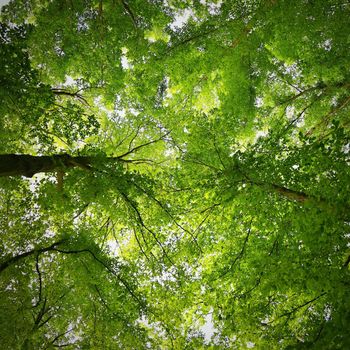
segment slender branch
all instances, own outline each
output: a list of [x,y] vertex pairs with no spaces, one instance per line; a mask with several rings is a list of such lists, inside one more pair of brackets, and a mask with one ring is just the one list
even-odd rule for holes
[[[330,117],[339,111],[347,106],[350,102],[350,94],[340,105],[332,109],[328,114],[324,116],[320,122],[315,126],[310,129],[306,134],[308,136],[312,135],[316,129],[322,125],[323,123],[326,127],[328,122],[329,124]],[[323,135],[323,137],[328,135],[329,133],[325,135]]]
[[221,278],[228,274],[227,273],[233,269],[237,261],[241,259],[243,257],[251,232],[252,219],[250,222],[250,226],[245,237],[243,244],[240,251],[231,264],[231,266],[222,274],[221,274],[220,278]]
[[39,281],[39,295],[37,303],[33,306],[36,307],[41,303],[42,299],[42,278],[41,273],[39,267],[39,253],[40,255],[39,251],[36,255],[36,270],[38,275]]
[[94,284],[94,288],[96,291],[98,295],[101,300],[102,304],[106,307],[106,309],[110,311],[110,308],[105,300],[102,295],[101,292],[96,284]]
[[197,39],[202,39],[200,38],[208,37],[209,35],[214,33],[221,29],[225,28],[229,25],[234,21],[238,21],[242,19],[246,15],[242,14],[241,16],[231,19],[228,21],[223,21],[218,25],[212,27],[202,31],[199,31],[193,35],[184,39],[183,40],[176,43],[175,43],[167,49],[166,53],[170,53],[172,51]]
[[209,168],[218,172],[221,172],[222,170],[212,165],[206,163],[200,160],[188,158],[189,159],[184,159],[184,161],[190,162],[196,164],[204,166]]
[[45,134],[50,135],[57,138],[68,147],[69,150],[73,150],[72,149],[71,145],[70,145],[60,136],[48,130],[48,127],[44,128],[38,125],[35,126],[36,130],[40,130],[41,131]]
[[131,183],[145,194],[159,206],[170,218],[174,222],[176,226],[185,232],[189,234],[202,254],[203,253],[202,249],[200,247],[196,238],[192,232],[184,227],[180,224],[177,221],[174,217],[170,212],[166,206],[162,204],[159,200],[150,193],[141,187],[136,183],[132,181],[130,181]]
[[73,343],[60,344],[62,345],[53,344],[54,347],[61,348],[69,346],[74,345],[77,343],[75,342],[71,342]]
[[324,328],[325,322],[326,321],[323,321],[320,328],[317,333],[316,337],[313,341],[313,344],[315,344],[320,338],[322,332]]
[[121,3],[127,13],[130,17],[135,28],[137,28],[137,23],[136,18],[133,12],[128,4],[125,0],[121,0]]
[[46,307],[47,299],[45,296],[44,301],[44,302],[40,310],[35,319],[34,326],[33,325],[33,330],[38,329],[39,327],[39,325],[43,317],[48,310]]
[[135,203],[132,203],[134,202],[130,200],[124,192],[120,191],[121,194],[127,203],[129,204],[136,214],[139,222],[141,226],[142,227],[152,235],[156,242],[159,246],[163,252],[164,255],[169,261],[172,265],[175,265],[172,260],[167,253],[161,242],[159,240],[154,232],[146,226],[138,209]]
[[120,161],[124,163],[141,164],[145,164],[150,165],[154,164],[159,165],[167,161],[165,160],[158,162],[153,161],[155,160],[149,159],[144,159],[140,158],[142,159],[117,159]]
[[[289,311],[277,317],[277,318],[288,317],[289,317],[294,313],[304,307],[314,302],[323,296],[327,294],[327,292],[324,292],[322,293],[316,297],[304,303],[293,308]],[[277,319],[275,319],[268,323],[271,323],[275,321]]]
[[139,247],[142,254],[145,256],[146,260],[150,262],[150,259],[144,250],[138,237],[135,229],[133,229],[134,236]]
[[18,255],[12,257],[0,264],[0,273],[11,265],[15,263],[20,261],[26,257],[32,255],[36,253],[41,253],[54,250],[54,248],[62,244],[67,241],[64,239],[54,243],[47,247],[38,249],[34,249]]
[[73,331],[74,328],[72,328],[67,331],[63,333],[58,334],[57,336],[53,338],[53,340],[49,343],[55,346],[54,343],[61,337]]
[[279,244],[278,238],[276,238],[273,243],[272,247],[269,253],[268,252],[268,256],[271,256],[272,255],[274,250],[276,250],[277,253],[278,247],[278,242]]
[[262,276],[263,276],[264,272],[260,272],[258,278],[257,278],[255,283],[253,287],[252,287],[248,290],[247,290],[243,293],[240,295],[241,298],[244,297],[249,294],[254,290],[260,285]]
[[191,42],[195,40],[206,36],[215,32],[221,28],[219,27],[214,27],[209,30],[201,32],[196,33],[196,34],[181,41],[171,46],[167,49],[166,53],[169,53],[175,49]]
[[89,106],[89,104],[85,98],[80,94],[77,92],[71,92],[65,89],[56,88],[52,88],[51,90],[55,95],[60,96],[65,96],[72,97],[78,99],[78,101],[87,106]]
[[312,102],[302,109],[302,111],[292,120],[289,123],[284,129],[281,133],[280,136],[284,135],[293,125],[295,123],[299,121],[304,115],[307,109],[311,107],[321,96],[320,94],[319,96],[312,101]]
[[140,306],[144,307],[144,303],[140,300],[132,290],[125,280],[108,266],[105,262],[98,258],[95,253],[88,249],[87,248],[78,250],[64,250],[55,248],[52,250],[62,253],[66,254],[70,254],[89,253],[93,258],[95,260],[103,266],[121,282],[127,290],[132,297],[138,302]]
[[304,95],[309,92],[317,90],[326,88],[326,85],[322,84],[318,84],[315,86],[313,86],[302,91],[288,98],[280,103],[278,104],[281,105],[282,105],[293,101]]
[[345,269],[349,266],[350,262],[350,255],[349,255],[343,265],[343,269]]
[[198,235],[199,235],[199,231],[202,226],[208,218],[209,218],[213,211],[215,207],[219,206],[221,204],[215,204],[208,208],[207,208],[203,211],[200,213],[206,213],[204,212],[208,211],[207,215],[206,215],[195,229],[193,232],[193,236],[197,239]]
[[86,203],[80,210],[79,208],[78,212],[74,215],[73,220],[73,221],[79,217],[87,208],[90,204],[90,202]]
[[130,154],[137,152],[140,149],[151,144],[153,144],[160,141],[164,139],[164,137],[168,135],[170,132],[169,130],[167,133],[163,135],[159,138],[148,142],[141,145],[135,147],[121,155],[114,158],[115,159],[119,159],[119,160]]
[[[38,326],[37,329],[41,328],[42,327],[51,320],[54,316],[55,315],[50,315],[46,320],[41,322]],[[50,310],[48,308],[46,312]]]
[[[126,281],[120,276],[113,271],[107,264],[97,257],[95,253],[88,249],[74,250],[66,250],[55,248],[68,240],[62,240],[52,244],[48,247],[43,248],[39,249],[35,249],[13,257],[4,262],[0,266],[0,273],[12,264],[21,260],[28,256],[32,255],[36,253],[41,253],[49,251],[55,251],[66,254],[74,254],[87,252],[98,262],[102,265],[120,281],[124,286],[132,297],[138,302],[140,306],[144,307],[144,303],[140,300],[132,290]],[[38,325],[42,319],[43,315],[47,312],[46,305],[47,301],[45,297],[43,305],[36,319],[35,324]],[[49,321],[47,319],[40,327]]]
[[136,138],[139,134],[142,124],[139,124],[134,135],[133,136],[130,141],[129,144],[128,150],[130,151],[132,148],[132,144]]

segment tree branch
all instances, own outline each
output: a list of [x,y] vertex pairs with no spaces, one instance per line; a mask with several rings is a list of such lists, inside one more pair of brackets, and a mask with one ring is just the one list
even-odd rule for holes
[[62,96],[66,96],[75,98],[81,103],[87,106],[89,106],[89,104],[85,98],[78,92],[71,92],[65,89],[57,88],[52,88],[51,91],[55,94],[53,95]]
[[161,242],[159,240],[154,232],[146,226],[138,209],[135,203],[127,197],[127,196],[124,192],[120,191],[121,194],[127,203],[129,204],[136,214],[139,222],[141,226],[142,227],[152,235],[154,239],[161,249],[164,255],[168,260],[171,264],[175,266],[175,265],[172,260],[167,253]]
[[299,92],[299,93],[292,96],[288,98],[280,103],[278,104],[281,105],[282,105],[293,101],[304,95],[309,92],[317,90],[320,90],[326,88],[326,85],[325,85],[321,83],[314,86],[313,86],[304,90]]
[[140,300],[132,290],[125,280],[121,277],[106,264],[106,263],[96,256],[96,254],[89,249],[85,248],[86,249],[74,250],[64,250],[55,248],[51,250],[66,254],[70,254],[89,253],[93,258],[95,260],[99,263],[104,267],[120,281],[124,286],[132,297],[138,302],[141,307],[145,307],[144,303]]
[[39,267],[39,253],[40,255],[39,251],[36,256],[36,270],[38,275],[39,281],[39,295],[37,303],[33,306],[36,307],[41,303],[42,299],[42,278],[41,273]]
[[20,261],[26,257],[32,255],[36,253],[40,254],[41,253],[54,250],[55,247],[60,245],[67,241],[66,239],[63,239],[59,241],[54,243],[47,247],[38,249],[34,249],[18,255],[12,257],[0,264],[0,273],[11,265],[15,263]]
[[[293,308],[289,311],[277,317],[277,318],[288,317],[289,317],[294,313],[300,309],[314,302],[323,296],[327,294],[327,292],[324,292],[322,293],[316,297],[304,303]],[[272,321],[268,323],[271,323],[275,321],[276,320],[272,320]]]
[[222,274],[221,274],[220,278],[221,278],[228,274],[227,273],[233,269],[237,261],[241,259],[243,257],[246,247],[251,231],[252,219],[250,222],[250,226],[248,230],[242,246],[240,251],[231,264],[231,266]]
[[133,12],[128,4],[125,0],[121,0],[121,3],[127,13],[130,17],[135,28],[137,28],[137,23],[136,18]]
[[162,204],[157,198],[147,191],[141,187],[136,183],[132,181],[130,181],[130,182],[152,200],[167,214],[177,227],[186,232],[190,235],[192,239],[195,243],[201,253],[203,253],[202,249],[201,248],[198,243],[197,239],[191,231],[187,229],[177,222],[177,221],[165,205]]
[[113,159],[119,160],[123,160],[124,157],[130,154],[134,153],[140,149],[151,144],[153,144],[160,141],[164,139],[164,137],[168,135],[170,132],[169,130],[167,133],[163,135],[159,138],[148,142],[144,144],[137,146],[133,148],[121,155],[114,158]]
[[350,255],[349,255],[344,263],[342,267],[344,268],[342,269],[345,269],[349,266],[350,262]]
[[61,333],[54,337],[52,341],[49,343],[52,344],[54,347],[55,345],[54,343],[61,337],[73,331],[74,328],[73,328],[71,329],[70,329],[67,331],[63,333]]

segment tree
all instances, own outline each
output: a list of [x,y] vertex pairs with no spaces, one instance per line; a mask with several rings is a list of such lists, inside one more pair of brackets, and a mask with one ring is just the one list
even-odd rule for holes
[[0,190],[1,200],[0,300],[2,311],[0,332],[3,349],[52,349],[58,347],[100,349],[241,349],[254,347],[258,349],[343,349],[349,347],[349,205],[349,95],[348,18],[350,5],[333,1],[187,1],[27,1],[13,1],[1,10],[1,103]]

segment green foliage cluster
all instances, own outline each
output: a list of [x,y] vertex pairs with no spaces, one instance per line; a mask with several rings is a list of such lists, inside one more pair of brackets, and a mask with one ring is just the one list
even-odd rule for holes
[[[330,0],[229,0],[225,1],[169,0],[77,0],[71,1],[13,0],[2,8],[0,30],[0,291],[0,336],[2,349],[189,349],[350,349],[349,229],[350,219],[350,88],[349,25],[350,5],[346,1]],[[16,159],[16,163],[3,165],[13,154],[35,156]],[[30,160],[42,162],[39,171]],[[23,177],[36,169],[32,178]]]

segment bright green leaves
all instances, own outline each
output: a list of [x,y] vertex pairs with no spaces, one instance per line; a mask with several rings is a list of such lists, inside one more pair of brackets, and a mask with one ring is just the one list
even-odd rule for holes
[[1,30],[1,152],[9,154],[56,155],[70,161],[50,174],[44,167],[33,179],[3,178],[0,185],[1,259],[1,338],[6,349],[52,348],[60,346],[100,349],[246,349],[348,348],[349,298],[348,288],[349,260],[349,142],[348,5],[330,1],[174,1],[77,1],[15,1],[3,11]]
[[0,57],[2,69],[0,78],[1,82],[0,98],[1,104],[1,120],[0,124],[2,139],[2,152],[8,152],[14,149],[23,151],[27,140],[20,141],[21,136],[31,132],[31,126],[37,122],[39,117],[52,102],[52,98],[49,87],[40,81],[38,75],[38,71],[32,69],[27,49],[26,38],[31,29],[28,25],[11,26],[1,23],[1,53]]

